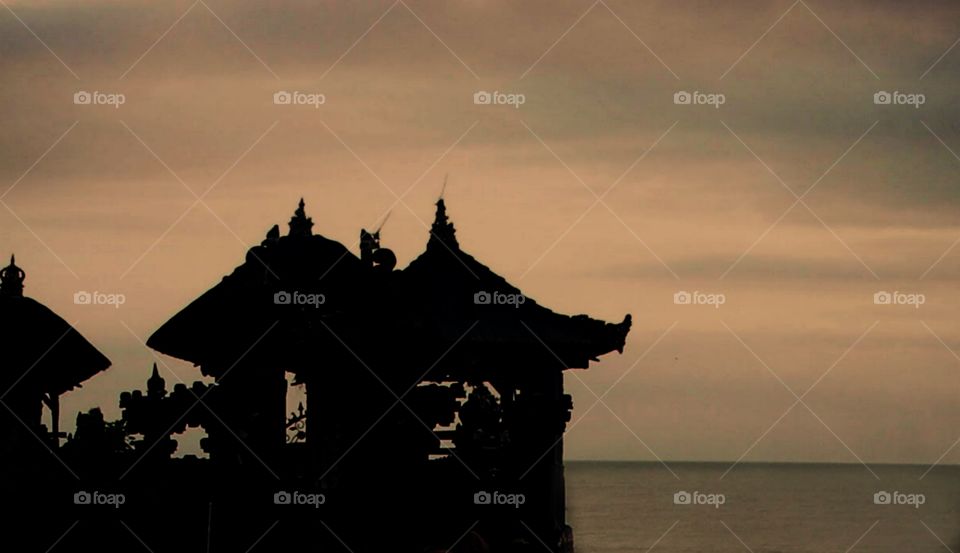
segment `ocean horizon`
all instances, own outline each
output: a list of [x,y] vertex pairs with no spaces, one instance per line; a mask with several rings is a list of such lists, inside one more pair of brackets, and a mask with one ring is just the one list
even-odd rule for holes
[[873,464],[770,462],[739,463],[731,470],[732,462],[666,462],[670,470],[657,461],[566,461],[567,521],[573,528],[577,553],[616,553],[654,550],[663,553],[724,552],[778,553],[849,552],[858,551],[928,553],[956,549],[960,544],[960,466]]

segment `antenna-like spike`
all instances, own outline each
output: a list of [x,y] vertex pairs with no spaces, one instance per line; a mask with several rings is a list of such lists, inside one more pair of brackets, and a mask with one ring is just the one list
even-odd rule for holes
[[392,208],[386,215],[374,232],[379,233],[382,228],[383,228],[387,221],[390,217],[392,213]]

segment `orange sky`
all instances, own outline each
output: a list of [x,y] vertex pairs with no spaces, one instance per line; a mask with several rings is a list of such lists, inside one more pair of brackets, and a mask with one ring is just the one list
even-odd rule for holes
[[[576,406],[566,448],[569,458],[700,460],[764,460],[931,463],[960,461],[960,448],[948,451],[960,435],[960,334],[956,326],[960,192],[960,131],[957,127],[960,7],[938,3],[779,1],[739,7],[709,2],[546,1],[376,2],[90,2],[8,2],[0,12],[0,247],[13,252],[27,273],[26,292],[70,320],[114,362],[114,367],[63,399],[63,425],[71,429],[76,411],[98,405],[118,418],[117,393],[143,385],[154,357],[140,340],[243,260],[244,251],[276,223],[285,224],[302,194],[316,231],[356,249],[357,234],[392,213],[382,235],[403,266],[423,249],[435,199],[448,173],[446,199],[463,247],[542,303],[558,311],[619,321],[629,311],[635,319],[626,350],[566,379]],[[125,294],[122,307],[74,305],[77,290]],[[473,94],[479,90],[524,94],[523,106],[474,105]],[[922,307],[874,305],[876,291],[925,294]],[[673,304],[674,292],[724,293],[722,307]],[[723,106],[674,105],[677,91],[723,93]],[[324,94],[323,106],[273,104],[279,90]],[[877,91],[925,94],[923,106],[873,104]],[[124,105],[75,105],[77,91],[124,94]],[[200,377],[196,368],[161,358],[185,382]]]

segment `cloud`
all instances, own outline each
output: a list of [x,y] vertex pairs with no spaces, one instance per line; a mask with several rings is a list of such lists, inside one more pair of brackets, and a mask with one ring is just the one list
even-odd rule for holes
[[[632,311],[636,321],[626,356],[606,358],[585,376],[607,382],[674,320],[690,330],[668,355],[655,357],[663,371],[629,376],[610,404],[630,423],[657,433],[651,442],[669,458],[730,458],[765,420],[751,409],[776,417],[782,393],[748,357],[720,324],[720,318],[745,332],[797,382],[808,382],[855,333],[878,318],[898,329],[884,341],[865,342],[853,379],[839,379],[817,396],[818,408],[875,461],[928,461],[952,443],[950,401],[939,392],[954,385],[943,345],[923,334],[920,318],[940,331],[953,348],[951,286],[959,272],[956,222],[960,142],[957,51],[942,56],[955,40],[960,8],[952,3],[847,2],[798,4],[754,48],[750,48],[791,3],[738,6],[705,1],[596,4],[548,1],[390,2],[205,2],[74,1],[7,2],[64,63],[66,68],[10,12],[0,9],[0,177],[11,212],[0,208],[0,244],[18,255],[29,272],[28,292],[72,320],[116,361],[113,369],[65,401],[65,414],[97,404],[115,406],[117,393],[141,385],[152,358],[118,321],[145,335],[231,269],[274,222],[283,225],[301,194],[321,233],[352,246],[358,232],[392,214],[383,236],[403,265],[422,250],[440,183],[449,172],[448,204],[466,248],[551,308],[617,319]],[[807,451],[817,460],[847,460],[845,449],[810,436],[818,428],[800,423],[762,454],[780,460]],[[77,313],[68,299],[76,288],[122,289],[131,302],[122,313]],[[680,287],[724,290],[732,301],[720,312],[679,310],[669,299]],[[931,298],[924,311],[878,310],[868,300],[879,287],[925,291]],[[568,449],[580,456],[638,455],[621,441],[594,440],[572,433]],[[520,109],[473,105],[476,90],[523,93],[528,100]],[[323,93],[328,101],[321,107],[273,105],[276,90]],[[123,93],[128,101],[119,108],[73,104],[77,90]],[[677,90],[724,93],[721,109],[673,104]],[[928,101],[921,107],[874,105],[877,90],[923,93]],[[905,433],[890,413],[909,405],[921,433]],[[914,364],[931,371],[930,386],[910,387]],[[764,233],[813,184],[805,202]],[[913,400],[919,393],[937,406],[926,412]],[[186,381],[196,377],[191,367],[177,367]],[[750,247],[726,279],[718,279]]]

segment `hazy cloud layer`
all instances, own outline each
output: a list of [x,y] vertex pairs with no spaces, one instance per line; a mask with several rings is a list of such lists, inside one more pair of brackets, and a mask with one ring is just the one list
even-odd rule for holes
[[[836,364],[805,400],[820,420],[800,404],[745,459],[932,463],[956,440],[960,419],[956,398],[960,336],[956,328],[960,191],[959,50],[948,50],[960,35],[960,7],[952,3],[848,2],[588,2],[211,2],[11,2],[0,14],[0,179],[5,209],[0,208],[0,246],[15,252],[28,273],[27,292],[78,325],[116,364],[63,401],[67,427],[76,411],[100,404],[114,417],[118,392],[142,386],[154,357],[139,341],[233,268],[274,223],[284,223],[302,194],[319,232],[353,247],[359,228],[376,224],[392,212],[383,236],[403,265],[421,251],[443,175],[449,173],[448,204],[465,248],[551,308],[617,320],[630,311],[636,322],[626,351],[566,379],[577,404],[566,453],[575,458],[737,459],[795,401],[783,381],[799,395]],[[73,305],[76,290],[119,291],[128,297],[122,309]],[[479,90],[524,94],[521,107],[474,105]],[[923,306],[874,305],[875,292],[924,293]],[[278,90],[324,94],[322,106],[273,104]],[[677,91],[724,94],[721,107],[674,104]],[[75,105],[77,91],[124,94],[122,106]],[[723,306],[674,304],[677,291],[725,294]],[[924,94],[923,105],[876,105],[878,91]],[[591,403],[606,389],[637,362],[604,400],[616,415]],[[199,377],[197,369],[164,359],[186,382]],[[674,323],[673,330],[637,363],[643,352]]]

